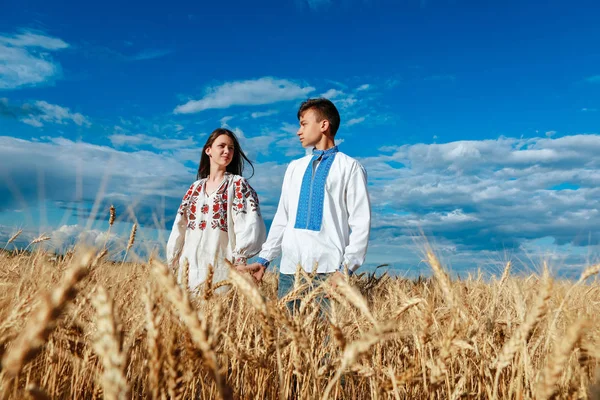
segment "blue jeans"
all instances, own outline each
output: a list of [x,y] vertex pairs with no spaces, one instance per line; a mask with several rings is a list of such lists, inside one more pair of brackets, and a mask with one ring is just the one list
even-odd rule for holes
[[[293,290],[295,278],[295,274],[284,274],[280,272],[279,274],[278,297],[280,299],[284,297]],[[328,279],[333,274],[329,273],[317,273],[313,279],[311,286],[303,292],[299,294],[304,296],[319,286],[324,281]],[[287,306],[292,312],[300,308],[301,299],[298,299],[287,302]],[[317,299],[321,304],[324,309],[327,309],[329,305],[329,300],[322,295],[319,295]],[[305,283],[304,279],[302,279],[302,283]]]

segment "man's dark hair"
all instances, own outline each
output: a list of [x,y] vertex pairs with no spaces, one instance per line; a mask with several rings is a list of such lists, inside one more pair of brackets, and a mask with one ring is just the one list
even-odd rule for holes
[[301,117],[307,110],[311,109],[314,110],[318,121],[328,120],[329,122],[331,136],[335,137],[341,121],[339,112],[335,106],[330,100],[323,98],[316,98],[312,99],[308,99],[301,104],[297,114],[298,119],[299,121]]

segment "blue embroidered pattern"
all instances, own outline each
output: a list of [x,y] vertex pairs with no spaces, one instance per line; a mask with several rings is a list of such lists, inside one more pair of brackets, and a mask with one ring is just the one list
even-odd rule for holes
[[[320,231],[322,222],[326,179],[332,164],[338,151],[338,146],[332,148],[327,150],[313,150],[313,156],[310,161],[304,174],[299,198],[295,226],[296,229],[305,229],[315,231]],[[315,171],[313,171],[314,161],[321,159]]]

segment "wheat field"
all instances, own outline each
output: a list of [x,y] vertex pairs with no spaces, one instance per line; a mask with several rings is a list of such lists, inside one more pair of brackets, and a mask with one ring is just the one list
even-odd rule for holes
[[[228,281],[214,285],[210,280],[194,294],[177,285],[175,273],[155,258],[143,263],[116,262],[104,249],[81,248],[57,258],[35,246],[48,238],[41,237],[32,242],[27,252],[0,252],[0,390],[3,399],[210,399],[215,398],[322,399],[431,399],[490,398],[512,399],[597,398],[596,371],[600,354],[599,344],[600,286],[595,280],[600,264],[585,269],[577,282],[554,279],[545,268],[539,275],[513,276],[509,262],[501,276],[485,279],[480,275],[453,281],[431,249],[426,249],[424,260],[432,269],[432,277],[413,280],[369,274],[354,276],[334,288],[326,282],[304,295],[312,277],[298,269],[293,292],[279,302],[276,295],[277,276],[269,273],[259,287],[248,277],[232,271]],[[300,307],[291,315],[284,302],[297,299]],[[215,289],[223,284],[231,289],[225,294],[215,294]],[[324,294],[328,297],[328,308],[321,307]]]

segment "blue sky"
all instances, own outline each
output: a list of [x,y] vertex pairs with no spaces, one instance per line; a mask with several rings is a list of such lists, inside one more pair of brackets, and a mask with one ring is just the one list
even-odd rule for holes
[[239,134],[245,149],[257,165],[251,183],[259,193],[267,222],[273,217],[286,164],[304,153],[295,136],[297,104],[308,97],[326,95],[337,104],[342,114],[341,150],[359,159],[368,170],[374,215],[372,240],[367,260],[370,264],[389,263],[398,268],[421,268],[421,229],[434,242],[443,259],[457,271],[494,270],[509,258],[530,266],[547,259],[555,268],[575,270],[597,259],[599,234],[600,63],[598,15],[600,6],[591,1],[516,2],[468,1],[303,0],[146,3],[106,1],[101,4],[4,0],[0,17],[0,240],[23,227],[23,241],[46,231],[57,243],[74,239],[86,228],[90,240],[105,241],[107,205],[115,203],[122,219],[110,240],[116,250],[135,219],[144,226],[140,238],[150,244],[160,243],[166,233],[152,227],[171,224],[177,204],[192,179],[206,135],[218,126],[228,126]]

